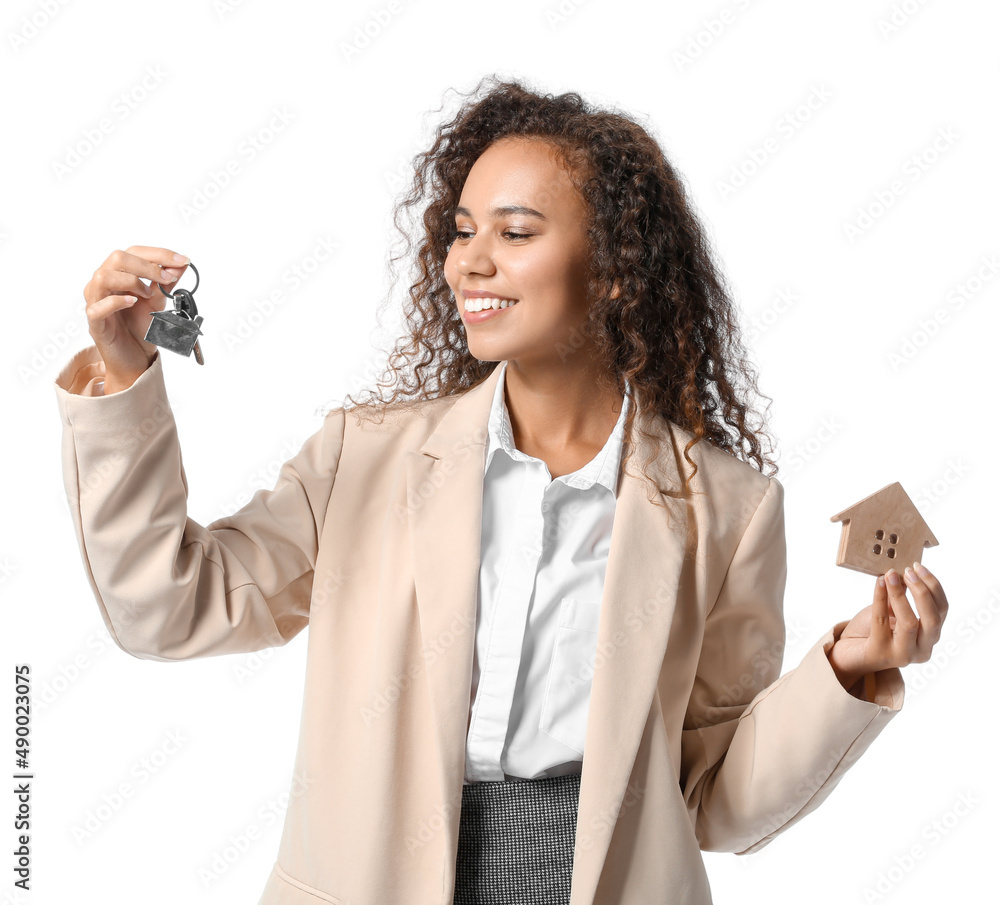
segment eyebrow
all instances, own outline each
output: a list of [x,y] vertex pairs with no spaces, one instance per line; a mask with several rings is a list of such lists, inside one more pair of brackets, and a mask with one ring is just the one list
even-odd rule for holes
[[[547,220],[544,214],[532,208],[521,205],[504,205],[491,208],[487,213],[491,215],[495,218],[498,218],[514,214],[518,214],[535,217],[542,220]],[[456,216],[463,215],[471,218],[472,215],[468,208],[461,206],[457,206],[454,212]]]

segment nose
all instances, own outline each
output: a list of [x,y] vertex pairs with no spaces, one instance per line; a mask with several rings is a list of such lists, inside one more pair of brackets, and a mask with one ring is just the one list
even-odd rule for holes
[[462,239],[460,244],[456,241],[451,250],[455,265],[460,274],[467,276],[471,274],[490,274],[495,272],[495,267],[492,261],[492,257],[488,239],[485,235],[478,234],[470,238]]

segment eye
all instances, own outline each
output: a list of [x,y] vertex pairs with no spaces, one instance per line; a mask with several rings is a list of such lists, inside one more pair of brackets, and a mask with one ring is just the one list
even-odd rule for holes
[[[449,238],[453,240],[461,238],[470,238],[475,234],[473,233],[455,229],[450,234]],[[514,239],[527,238],[532,235],[529,233],[521,233],[508,230],[503,232],[502,235]]]

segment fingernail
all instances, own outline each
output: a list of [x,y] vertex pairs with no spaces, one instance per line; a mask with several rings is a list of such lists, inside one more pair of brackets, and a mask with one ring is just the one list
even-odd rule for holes
[[127,304],[131,305],[137,301],[137,297],[133,296],[125,296],[124,298]]
[[165,278],[160,282],[172,282],[179,278],[179,271],[163,268],[162,267],[161,276]]
[[918,579],[917,578],[916,574],[912,568],[906,567],[904,574],[907,580],[912,583],[916,583]]
[[913,565],[914,570],[922,577],[929,575],[929,570],[920,563],[915,561]]
[[899,585],[900,581],[899,575],[895,569],[890,569],[887,574],[888,580],[890,584],[894,585]]
[[173,256],[174,261],[179,264],[184,265],[189,263],[189,259],[185,256],[175,253]]
[[880,575],[877,580],[877,582],[880,588],[884,587],[885,585],[885,581],[884,576]]

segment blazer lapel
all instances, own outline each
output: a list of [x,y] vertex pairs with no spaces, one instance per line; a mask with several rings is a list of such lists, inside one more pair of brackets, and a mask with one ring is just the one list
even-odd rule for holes
[[[598,657],[593,675],[577,821],[577,852],[573,872],[573,901],[592,901],[608,850],[615,823],[605,817],[620,810],[661,670],[674,616],[688,533],[688,503],[658,493],[666,509],[648,502],[646,481],[623,471],[620,477],[597,639]],[[484,470],[488,416],[498,377],[499,367],[483,382],[460,396],[419,449],[407,452],[406,469],[408,512],[418,609],[427,668],[439,762],[435,765],[442,785],[447,851],[455,851],[460,813],[475,636]],[[679,447],[674,438],[675,427],[661,417],[646,418],[641,411],[636,415],[661,441],[673,444],[667,469],[656,476],[670,487],[679,486]],[[629,468],[638,472],[650,451],[644,438],[638,433]]]

